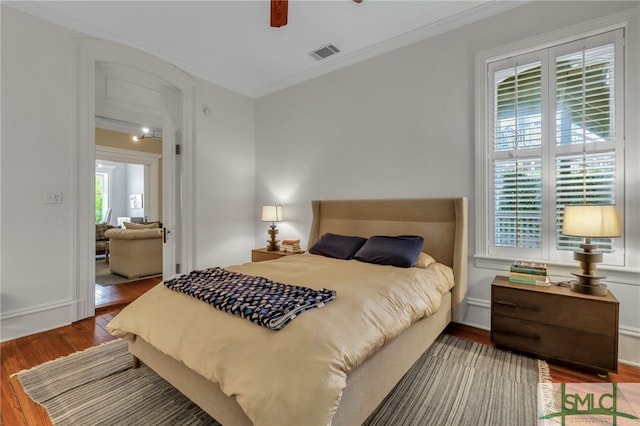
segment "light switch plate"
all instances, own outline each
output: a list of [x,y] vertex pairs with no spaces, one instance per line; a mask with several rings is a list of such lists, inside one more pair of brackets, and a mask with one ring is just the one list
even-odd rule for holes
[[44,203],[47,204],[62,204],[62,192],[53,192],[51,193],[46,193],[44,198]]

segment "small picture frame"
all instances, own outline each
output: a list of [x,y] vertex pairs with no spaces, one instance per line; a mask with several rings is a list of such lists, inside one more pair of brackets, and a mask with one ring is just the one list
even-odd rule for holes
[[143,208],[143,194],[139,193],[141,194],[134,194],[130,196],[130,208],[135,209],[139,209]]

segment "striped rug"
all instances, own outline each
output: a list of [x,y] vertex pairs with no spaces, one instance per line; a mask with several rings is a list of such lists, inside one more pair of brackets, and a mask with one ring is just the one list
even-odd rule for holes
[[[536,423],[536,385],[547,370],[546,363],[443,334],[416,363],[403,379],[367,420],[365,425],[527,425]],[[131,355],[127,353],[126,340],[115,340],[94,348],[67,356],[18,373],[18,378],[28,395],[46,409],[54,425],[217,425],[219,424],[143,364],[139,369],[131,369]]]
[[369,425],[442,425],[471,426],[488,425],[521,426],[537,424],[537,383],[549,381],[549,370],[546,362],[507,351],[446,335],[441,335],[427,352],[426,351],[364,424]]

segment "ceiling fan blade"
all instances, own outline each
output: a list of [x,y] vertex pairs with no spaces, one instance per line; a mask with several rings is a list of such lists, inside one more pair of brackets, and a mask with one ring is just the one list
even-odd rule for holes
[[271,12],[270,23],[271,27],[281,27],[287,24],[288,10],[288,0],[271,0]]

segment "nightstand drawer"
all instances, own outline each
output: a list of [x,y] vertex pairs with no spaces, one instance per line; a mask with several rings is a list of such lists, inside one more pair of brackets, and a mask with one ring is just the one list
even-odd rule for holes
[[539,290],[535,291],[518,288],[492,286],[492,307],[496,315],[526,320],[600,335],[611,336],[618,331],[612,327],[612,321],[617,317],[617,305],[610,303],[602,303],[589,299],[582,299]]
[[252,262],[258,262],[277,259],[281,258],[282,256],[279,251],[261,251],[255,250],[253,251],[252,252]]
[[548,358],[565,361],[603,371],[617,371],[617,352],[611,349],[617,344],[615,336],[606,336],[573,330],[565,328],[498,315],[493,315],[492,320],[492,339],[494,344],[536,354],[541,354]]
[[617,371],[618,339],[618,301],[610,292],[605,296],[593,296],[576,293],[565,287],[553,286],[548,287],[511,283],[506,276],[496,276],[492,282],[491,317],[491,340],[497,345],[530,353],[544,358],[564,361],[600,372]]
[[271,251],[269,251],[264,248],[259,248],[261,249],[256,249],[252,250],[252,262],[259,262],[273,260],[288,256],[300,254],[304,253],[303,251],[295,252]]

